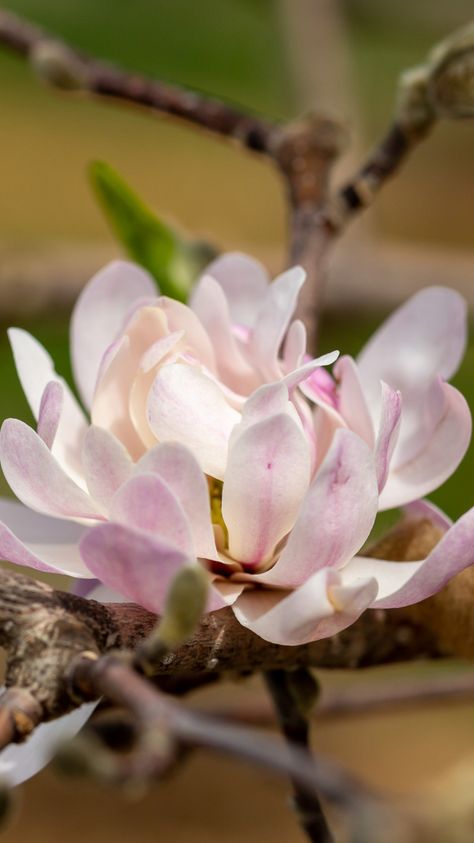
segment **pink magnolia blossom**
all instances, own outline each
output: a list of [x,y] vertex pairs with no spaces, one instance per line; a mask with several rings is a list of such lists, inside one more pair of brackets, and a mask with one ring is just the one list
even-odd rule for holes
[[[9,332],[19,376],[37,423],[37,431],[15,418],[4,422],[0,436],[0,458],[5,477],[21,503],[0,501],[0,555],[16,564],[102,582],[97,597],[132,600],[160,614],[171,581],[180,567],[200,561],[209,572],[209,612],[230,605],[240,623],[269,641],[293,646],[331,635],[355,621],[366,608],[402,606],[421,600],[439,590],[451,576],[474,562],[474,509],[453,525],[418,497],[438,485],[458,464],[469,440],[470,417],[463,398],[443,380],[455,371],[464,343],[464,311],[458,295],[446,290],[424,291],[399,310],[378,332],[355,363],[346,357],[337,363],[334,380],[321,366],[335,361],[337,353],[312,361],[306,357],[304,326],[291,318],[304,275],[298,268],[282,275],[272,284],[259,264],[239,254],[217,259],[196,286],[190,308],[157,295],[152,281],[140,268],[119,262],[94,277],[79,298],[72,319],[72,352],[76,382],[93,421],[91,425],[66,383],[57,375],[47,352],[28,333],[15,329]],[[429,557],[403,565],[361,555],[381,502],[384,507],[413,501],[407,516],[427,511],[448,531]],[[69,722],[73,733],[80,718]]]

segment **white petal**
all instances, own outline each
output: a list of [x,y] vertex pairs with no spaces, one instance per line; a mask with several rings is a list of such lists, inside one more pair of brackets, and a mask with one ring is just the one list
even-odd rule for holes
[[161,367],[151,389],[148,404],[148,417],[150,426],[158,441],[172,441],[179,442],[191,450],[204,472],[219,479],[223,479],[227,458],[228,441],[233,428],[240,420],[240,414],[230,406],[219,386],[196,367],[184,364],[172,364]]
[[305,280],[306,274],[302,268],[297,266],[285,272],[272,282],[268,289],[267,294],[258,312],[249,346],[249,352],[252,359],[259,368],[263,377],[269,380],[275,380],[281,376],[280,366],[278,360],[278,356],[281,344],[295,308],[299,292]]
[[84,439],[82,455],[83,465],[88,489],[93,499],[107,511],[113,496],[122,484],[132,475],[133,463],[128,453],[120,441],[107,431],[92,425],[88,430]]
[[259,309],[267,292],[270,279],[263,265],[251,257],[241,253],[235,252],[221,255],[206,268],[205,274],[210,275],[220,284],[228,301],[232,323],[252,328]]
[[145,298],[156,297],[157,289],[152,277],[144,270],[135,264],[123,261],[114,261],[95,275],[84,288],[76,303],[71,320],[71,343],[73,368],[76,382],[82,398],[87,407],[91,405],[102,358],[106,350],[124,328],[126,319],[133,304]]
[[52,452],[66,471],[79,485],[83,485],[80,457],[82,440],[87,426],[85,417],[77,401],[67,383],[56,374],[53,363],[50,356],[37,340],[24,330],[12,328],[8,333],[19,378],[34,417],[38,421],[44,391],[50,382],[57,381],[62,385],[63,393],[61,414],[52,448]]
[[39,725],[25,743],[11,745],[0,751],[0,777],[11,786],[16,786],[33,776],[49,763],[58,745],[73,738],[85,724],[97,706],[97,702],[93,702],[84,705],[70,713],[50,722]]

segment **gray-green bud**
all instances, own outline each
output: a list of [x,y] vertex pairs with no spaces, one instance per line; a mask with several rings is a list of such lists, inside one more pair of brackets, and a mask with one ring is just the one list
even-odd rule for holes
[[177,574],[170,587],[162,617],[157,627],[137,651],[138,661],[146,672],[152,674],[154,665],[168,652],[175,649],[188,640],[195,632],[206,605],[209,583],[208,574],[201,564],[197,563],[183,567]]
[[436,47],[430,55],[428,64],[430,71],[428,90],[428,96],[433,108],[438,116],[454,119],[470,118],[474,117],[474,23],[471,23],[451,36]]

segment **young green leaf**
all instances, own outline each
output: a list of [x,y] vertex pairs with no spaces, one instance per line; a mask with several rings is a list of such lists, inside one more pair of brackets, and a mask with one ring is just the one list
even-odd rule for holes
[[106,162],[96,161],[90,165],[90,175],[93,187],[99,201],[112,228],[131,258],[148,270],[156,279],[163,294],[182,301],[186,301],[190,288],[202,269],[215,257],[216,251],[206,242],[185,240],[182,235],[160,220],[142,201],[116,172]]

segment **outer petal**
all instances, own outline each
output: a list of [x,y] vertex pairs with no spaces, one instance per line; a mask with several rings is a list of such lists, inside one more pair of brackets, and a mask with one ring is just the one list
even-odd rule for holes
[[7,419],[2,426],[0,434],[0,462],[7,481],[18,498],[28,507],[44,514],[60,518],[83,519],[99,519],[103,517],[100,509],[84,491],[64,472],[43,441],[29,426],[16,419]]
[[150,426],[158,441],[177,441],[187,446],[195,456],[204,472],[219,479],[223,479],[227,458],[228,442],[232,429],[240,420],[240,414],[229,405],[219,386],[196,367],[184,364],[172,364],[161,367],[151,389],[148,404],[148,417]]
[[70,576],[88,578],[90,573],[81,559],[78,548],[79,540],[84,531],[79,525],[39,515],[15,501],[0,499],[0,558],[19,565],[42,571],[65,574]]
[[339,575],[334,571],[326,569],[319,571],[292,593],[267,590],[254,590],[244,591],[233,606],[233,610],[240,623],[267,641],[278,644],[295,646],[324,638],[335,634],[353,623],[373,601],[377,592],[377,583],[372,579],[361,580],[349,588],[342,587]]
[[190,528],[184,510],[165,482],[156,474],[136,474],[118,490],[111,503],[110,514],[110,520],[147,532],[164,542],[180,550],[189,557],[194,557],[195,553]]
[[134,303],[144,298],[155,297],[157,293],[156,286],[151,276],[143,269],[131,263],[123,261],[116,261],[109,264],[92,278],[83,290],[77,301],[72,315],[71,330],[72,363],[76,382],[82,398],[87,407],[91,405],[101,361],[108,346],[117,338]]
[[70,713],[50,722],[41,724],[24,743],[11,745],[0,752],[0,777],[11,786],[16,786],[33,776],[49,763],[58,744],[71,739],[77,734],[92,714],[98,703],[94,702],[84,705]]
[[379,403],[378,384],[381,379],[401,391],[405,404],[407,395],[415,393],[438,375],[448,380],[457,369],[464,353],[466,341],[466,303],[460,294],[453,290],[441,287],[432,287],[420,291],[394,312],[382,325],[369,341],[358,357],[360,376],[369,402],[375,413]]
[[39,420],[42,399],[46,388],[52,381],[56,381],[62,386],[63,392],[61,413],[52,449],[53,454],[71,477],[81,485],[83,481],[80,460],[81,442],[88,424],[76,399],[66,382],[56,374],[51,357],[36,339],[21,329],[11,328],[8,333],[19,378],[34,417]]
[[107,523],[94,528],[86,533],[81,542],[80,547],[84,561],[94,576],[112,590],[118,592],[152,612],[161,613],[169,587],[176,573],[183,565],[190,564],[194,561],[181,551],[149,534],[119,524]]
[[403,508],[404,516],[411,520],[428,519],[443,530],[446,531],[453,525],[452,519],[447,516],[443,511],[430,501],[425,499],[419,499],[408,504]]
[[277,543],[292,527],[309,482],[310,470],[309,448],[303,433],[291,417],[282,413],[249,427],[235,441],[230,451],[224,482],[222,501],[222,513],[229,532],[229,555],[250,567],[257,567],[269,559]]
[[216,356],[216,362],[219,374],[224,383],[232,389],[242,394],[248,394],[261,383],[261,379],[247,361],[233,332],[228,305],[224,292],[218,282],[208,275],[203,275],[193,293],[191,306],[205,328],[212,342]]
[[92,425],[88,430],[84,439],[82,454],[82,460],[88,489],[93,499],[107,510],[114,494],[125,481],[132,475],[133,463],[128,453],[120,441],[107,431]]
[[211,522],[211,518],[208,483],[196,459],[188,449],[179,443],[163,443],[155,447],[142,457],[135,469],[137,473],[154,472],[162,478],[174,494],[182,506],[190,525],[197,557],[213,559],[218,558]]
[[367,444],[351,431],[339,430],[335,435],[332,445],[303,502],[295,525],[279,559],[272,569],[262,575],[257,575],[258,581],[282,587],[297,587],[317,571],[324,568],[339,568],[358,551],[369,535],[377,513],[378,493],[373,456]]
[[424,560],[403,563],[358,557],[352,560],[342,573],[344,581],[350,584],[358,577],[374,577],[379,585],[378,598],[374,604],[373,608],[397,608],[416,603],[429,597],[441,589],[453,576],[474,563],[474,507],[450,528],[433,550]]
[[464,456],[470,441],[472,424],[470,410],[461,393],[449,384],[440,383],[439,388],[443,394],[445,408],[442,417],[422,451],[410,461],[400,465],[394,470],[390,471],[387,483],[380,496],[380,509],[386,509],[399,506],[422,497],[440,486],[455,470]]
[[304,270],[297,266],[280,275],[270,286],[266,296],[258,312],[249,346],[249,353],[259,368],[263,377],[268,380],[274,380],[281,376],[278,354],[296,304],[299,292],[305,280],[306,275]]
[[284,342],[283,353],[283,369],[287,374],[302,364],[306,350],[307,334],[304,323],[300,320],[295,320],[290,325]]
[[267,292],[270,279],[263,265],[253,258],[238,252],[221,255],[206,268],[205,274],[210,275],[221,285],[228,302],[232,323],[249,327],[253,326],[259,309]]

